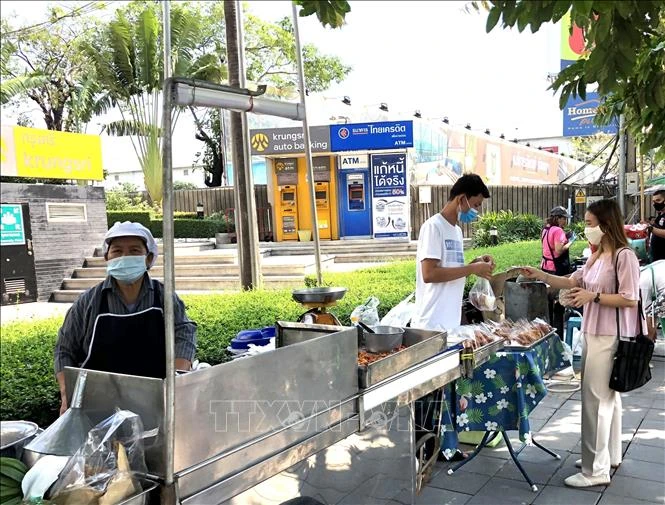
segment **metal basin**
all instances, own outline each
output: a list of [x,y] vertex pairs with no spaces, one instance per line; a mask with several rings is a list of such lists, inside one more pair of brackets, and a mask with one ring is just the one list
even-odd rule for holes
[[20,459],[23,451],[23,447],[31,441],[37,433],[39,428],[35,423],[24,421],[0,421],[0,455],[4,457],[8,457]]
[[305,288],[292,291],[292,296],[294,300],[300,303],[319,303],[324,304],[339,300],[345,295],[347,288],[341,287],[316,287],[312,288]]
[[364,332],[364,345],[367,351],[376,353],[381,352],[388,352],[401,346],[403,342],[404,333],[404,329],[402,328],[387,326],[373,326],[374,333]]

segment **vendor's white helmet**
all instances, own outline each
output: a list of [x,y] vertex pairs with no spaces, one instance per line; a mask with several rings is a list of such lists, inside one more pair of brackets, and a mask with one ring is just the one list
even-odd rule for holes
[[126,221],[124,222],[116,222],[108,231],[105,236],[103,246],[103,254],[106,257],[112,239],[120,237],[133,236],[141,238],[144,242],[149,253],[153,253],[152,261],[148,268],[152,267],[156,262],[158,254],[158,246],[151,232],[144,226],[138,223]]

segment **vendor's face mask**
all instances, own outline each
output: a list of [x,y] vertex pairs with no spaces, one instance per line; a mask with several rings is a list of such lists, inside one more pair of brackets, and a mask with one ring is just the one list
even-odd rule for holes
[[653,202],[653,206],[655,210],[659,212],[665,209],[665,202]]
[[458,220],[462,223],[470,223],[474,221],[478,218],[478,212],[475,208],[471,207],[467,197],[467,205],[469,206],[468,210],[464,211],[460,210],[458,213]]
[[112,259],[107,262],[107,274],[114,278],[119,282],[126,284],[130,284],[136,281],[143,276],[147,269],[146,264],[146,256],[130,255]]
[[584,234],[587,239],[591,244],[595,246],[599,245],[605,233],[600,229],[600,226],[596,226],[594,227],[585,227]]

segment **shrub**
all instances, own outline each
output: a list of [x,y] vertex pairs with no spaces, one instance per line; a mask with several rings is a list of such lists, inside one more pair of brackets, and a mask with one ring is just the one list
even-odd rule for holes
[[[197,219],[174,219],[174,234],[175,238],[213,238],[217,232],[221,229],[222,225],[218,222],[214,221]],[[163,221],[159,220],[150,220],[149,227],[154,237],[159,238],[163,237]]]
[[[175,211],[174,214],[174,219],[197,219],[197,213],[193,212]],[[163,220],[163,216],[160,212],[151,214],[151,219],[156,220]]]
[[214,221],[220,223],[220,227],[218,233],[235,233],[235,223],[232,218],[228,215],[222,212],[216,212],[204,218],[207,220]]
[[515,214],[509,210],[502,210],[498,212],[489,212],[481,215],[475,226],[474,241],[474,245],[480,247],[493,245],[491,243],[490,229],[494,227],[498,230],[498,244],[529,240],[538,240],[544,223],[540,217],[530,214]]
[[173,190],[194,190],[198,189],[197,185],[191,182],[187,181],[174,181],[173,184]]
[[129,211],[107,211],[107,222],[109,229],[115,222],[119,221],[121,222],[128,221],[137,222],[145,226],[150,229],[151,223],[150,212],[146,210],[139,211],[137,210],[133,210]]

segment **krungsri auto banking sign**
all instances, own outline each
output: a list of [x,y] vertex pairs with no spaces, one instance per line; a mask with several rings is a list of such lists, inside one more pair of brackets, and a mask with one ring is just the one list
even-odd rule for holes
[[[257,129],[250,131],[250,136],[251,154],[261,156],[268,155],[304,153],[305,149],[304,133],[302,127],[296,127],[292,128],[279,128]],[[330,152],[330,131],[328,126],[314,126],[310,128],[310,142],[312,151],[316,153]]]

